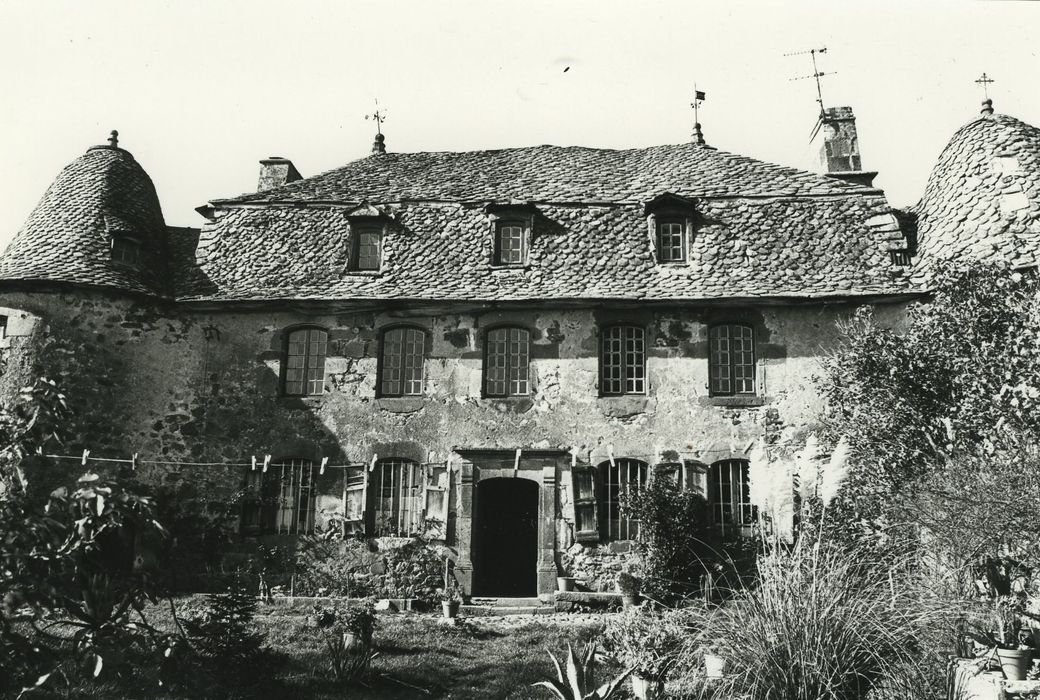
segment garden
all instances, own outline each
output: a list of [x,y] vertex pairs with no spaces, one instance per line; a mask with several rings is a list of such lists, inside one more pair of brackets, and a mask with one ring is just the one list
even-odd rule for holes
[[[759,447],[749,485],[758,523],[751,537],[724,537],[713,525],[705,498],[660,477],[624,503],[627,514],[641,523],[637,558],[617,579],[625,607],[619,612],[496,618],[460,617],[450,560],[405,543],[379,561],[379,581],[336,568],[356,542],[327,533],[307,541],[295,556],[293,586],[328,598],[303,604],[272,598],[269,583],[281,555],[273,550],[245,564],[207,595],[174,595],[170,583],[179,555],[162,504],[124,474],[85,473],[62,485],[41,456],[61,435],[66,408],[59,386],[41,378],[0,414],[0,696],[34,698],[144,697],[559,698],[563,700],[622,698],[858,699],[978,697],[1040,697],[1040,614],[1035,573],[1040,561],[1040,308],[1036,278],[1007,269],[979,266],[947,274],[932,298],[914,305],[902,326],[889,329],[860,308],[841,327],[843,339],[821,365],[817,385],[827,404],[817,429],[793,442]],[[417,599],[428,604],[427,612],[376,613],[376,597]],[[780,477],[792,481],[790,499],[776,499],[763,482]]]

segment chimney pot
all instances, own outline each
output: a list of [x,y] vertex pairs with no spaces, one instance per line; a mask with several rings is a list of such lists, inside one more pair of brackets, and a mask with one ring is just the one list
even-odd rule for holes
[[829,176],[855,184],[870,187],[877,173],[863,171],[853,109],[847,106],[825,108],[821,113],[819,133],[822,137],[819,154],[819,163],[822,171]]
[[258,184],[258,192],[269,189],[302,179],[302,176],[290,160],[279,156],[272,156],[260,161],[261,169]]

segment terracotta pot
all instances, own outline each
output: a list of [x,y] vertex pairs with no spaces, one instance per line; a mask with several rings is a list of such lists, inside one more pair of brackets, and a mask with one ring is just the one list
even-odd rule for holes
[[1025,680],[1026,674],[1029,668],[1033,651],[1032,649],[1003,649],[997,648],[997,654],[1003,673],[1008,680],[1020,681]]
[[727,662],[724,657],[711,653],[705,653],[704,658],[705,676],[709,678],[723,678]]
[[449,619],[455,618],[459,611],[460,605],[460,601],[455,600],[453,601],[442,601],[442,613],[444,618]]
[[558,591],[563,592],[574,591],[574,579],[570,577],[557,577],[557,581]]
[[646,678],[633,673],[630,677],[634,696],[639,700],[656,700],[662,697],[664,682],[658,679]]

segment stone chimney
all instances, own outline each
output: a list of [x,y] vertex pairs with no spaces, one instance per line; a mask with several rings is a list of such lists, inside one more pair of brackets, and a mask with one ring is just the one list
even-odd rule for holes
[[854,114],[851,106],[825,108],[821,113],[819,128],[814,140],[819,143],[819,166],[821,171],[828,176],[869,187],[878,172],[863,171]]
[[279,156],[272,156],[260,161],[261,167],[258,185],[258,191],[266,190],[302,179],[302,175],[298,171],[290,160]]

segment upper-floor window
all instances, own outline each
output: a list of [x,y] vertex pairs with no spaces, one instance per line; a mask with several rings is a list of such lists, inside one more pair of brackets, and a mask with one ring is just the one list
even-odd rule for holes
[[707,496],[712,509],[713,519],[717,525],[751,525],[754,521],[755,509],[751,502],[748,475],[749,463],[745,460],[733,459],[716,462],[709,467],[707,475]]
[[423,374],[425,350],[425,332],[420,329],[412,327],[398,327],[384,331],[383,336],[380,369],[380,395],[389,397],[398,396],[418,396],[423,394]]
[[496,265],[519,265],[525,262],[527,251],[527,228],[524,221],[512,221],[504,220],[496,222],[494,261]]
[[644,329],[636,326],[617,325],[604,329],[601,339],[601,355],[600,359],[601,393],[606,395],[645,394],[645,342]]
[[666,263],[673,262],[684,262],[686,258],[686,248],[685,221],[681,219],[664,218],[657,221],[657,256],[658,262]]
[[709,359],[710,391],[714,395],[755,394],[755,364],[754,334],[752,327],[736,324],[724,324],[711,327],[709,335]]
[[302,459],[286,459],[270,464],[265,471],[257,470],[247,471],[241,523],[243,531],[255,533],[273,533],[310,534],[314,529],[316,496],[315,489],[316,469],[311,461]]
[[485,394],[492,397],[521,396],[529,394],[529,376],[530,332],[521,328],[497,328],[487,332],[485,342],[486,347],[485,366]]
[[379,271],[381,263],[381,251],[382,231],[380,227],[370,226],[358,226],[354,232],[350,269],[358,271]]
[[898,266],[909,266],[911,263],[911,254],[906,250],[894,250],[890,252],[890,259],[893,265]]
[[284,366],[284,379],[283,390],[285,395],[298,396],[319,395],[323,393],[325,360],[327,344],[327,332],[319,328],[300,328],[289,332],[287,338]]
[[377,461],[372,473],[370,491],[372,501],[373,525],[372,535],[404,537],[420,533],[422,529],[422,504],[423,482],[419,464],[407,459],[389,458]]
[[135,266],[139,264],[141,256],[141,247],[139,241],[130,237],[119,235],[111,238],[111,259],[117,263],[131,266]]
[[639,460],[622,458],[612,461],[604,462],[599,465],[599,480],[601,492],[599,512],[599,522],[601,539],[607,541],[637,539],[639,531],[639,521],[626,515],[623,508],[625,502],[639,493],[646,485],[648,474],[648,464]]

